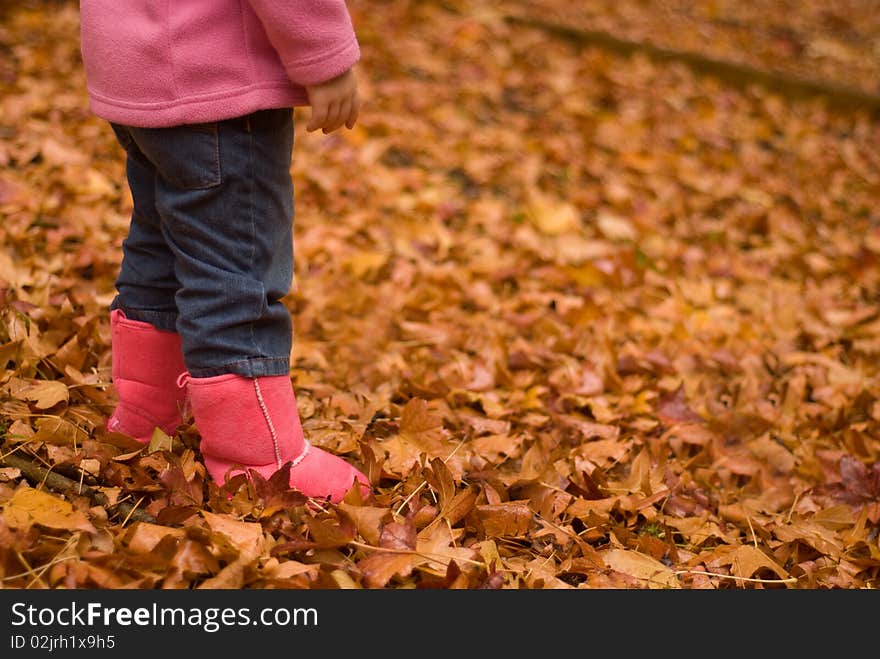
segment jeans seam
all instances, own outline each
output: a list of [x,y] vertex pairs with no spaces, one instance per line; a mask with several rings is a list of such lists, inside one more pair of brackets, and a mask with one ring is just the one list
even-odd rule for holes
[[215,159],[215,167],[217,175],[217,186],[222,185],[223,177],[221,166],[220,135],[219,123],[214,122],[213,128]]
[[[251,267],[255,268],[255,257],[257,236],[256,227],[256,220],[254,211],[255,195],[255,169],[254,138],[252,130],[248,130],[246,134],[248,141],[249,186],[249,200],[248,209],[250,217],[251,239],[250,252],[251,250],[250,259]],[[255,352],[259,354],[261,351],[256,339],[254,324],[252,320],[250,324],[250,334],[251,342]]]

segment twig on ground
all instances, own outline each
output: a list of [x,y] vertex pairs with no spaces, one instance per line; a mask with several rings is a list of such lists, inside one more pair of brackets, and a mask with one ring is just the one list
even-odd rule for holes
[[112,505],[106,495],[98,490],[79,482],[75,481],[36,464],[24,456],[9,453],[4,455],[0,455],[0,464],[19,469],[24,477],[32,484],[36,486],[43,485],[49,489],[70,496],[86,496],[95,504],[105,507],[110,514],[117,513],[123,516],[126,522],[130,520],[147,522],[154,524],[158,523],[157,519],[143,509],[137,508],[137,504],[122,502]]

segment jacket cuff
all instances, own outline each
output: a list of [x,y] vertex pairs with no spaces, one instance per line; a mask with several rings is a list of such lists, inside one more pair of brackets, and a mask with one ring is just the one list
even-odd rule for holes
[[290,79],[295,83],[305,86],[309,86],[327,81],[340,75],[353,66],[360,58],[360,48],[356,38],[352,38],[340,47],[306,59],[284,61],[284,65]]

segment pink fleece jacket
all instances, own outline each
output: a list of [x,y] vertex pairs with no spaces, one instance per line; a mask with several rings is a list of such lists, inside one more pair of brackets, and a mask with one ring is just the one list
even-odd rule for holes
[[361,55],[345,0],[80,0],[81,48],[92,112],[106,120],[139,127],[158,127],[220,120],[246,114],[256,110],[309,104],[304,86],[331,79],[349,69]]

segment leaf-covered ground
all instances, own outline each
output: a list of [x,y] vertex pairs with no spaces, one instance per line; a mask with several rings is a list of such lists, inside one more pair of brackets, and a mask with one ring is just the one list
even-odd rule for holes
[[820,100],[795,103],[757,87],[739,91],[677,65],[576,47],[505,19],[504,7],[476,1],[350,0],[361,42],[364,106],[358,127],[325,137],[296,130],[296,283],[287,300],[295,325],[293,380],[310,440],[364,467],[375,485],[370,499],[309,506],[280,479],[219,486],[207,480],[192,424],[145,447],[102,428],[112,405],[108,310],[131,202],[124,184],[122,155],[107,125],[89,114],[80,64],[76,3],[62,1],[7,4],[0,23],[0,302],[0,405],[3,433],[0,473],[0,585],[13,588],[682,588],[874,589],[880,581],[880,385],[877,364],[880,347],[880,121],[865,114],[833,114]]
[[651,44],[662,48],[695,53],[724,61],[847,87],[875,95],[880,93],[880,13],[875,0],[837,0],[831,3],[812,0],[620,0],[595,0],[575,4],[564,0],[503,0],[505,9],[513,16],[560,24],[578,29],[610,33],[618,38]]

